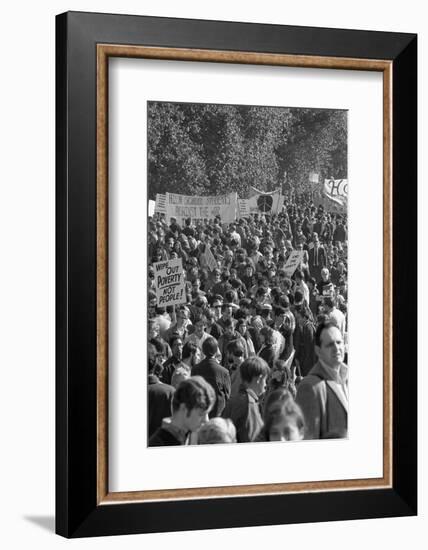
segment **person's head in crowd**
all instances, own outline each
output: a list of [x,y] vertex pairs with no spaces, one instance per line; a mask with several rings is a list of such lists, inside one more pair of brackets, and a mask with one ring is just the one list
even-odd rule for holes
[[252,327],[259,333],[263,327],[264,325],[263,320],[260,315],[256,315],[252,317],[251,323]]
[[281,288],[276,286],[271,289],[271,293],[270,294],[274,302],[277,303],[279,299],[282,294]]
[[214,299],[212,306],[212,310],[214,314],[215,318],[215,321],[217,321],[221,318],[222,314],[222,308],[223,304],[221,300],[217,299]]
[[232,317],[225,319],[223,325],[225,334],[231,336],[235,334],[235,321]]
[[233,313],[233,309],[231,304],[227,303],[224,303],[221,308],[222,320],[225,321],[228,319],[232,318]]
[[325,323],[321,323],[317,328],[315,334],[315,351],[320,361],[331,368],[336,369],[343,363],[345,352],[343,338],[340,330],[333,322],[328,321]]
[[155,316],[155,310],[157,303],[157,299],[156,294],[153,290],[149,290],[148,295],[148,310],[149,318]]
[[337,268],[340,274],[344,274],[345,272],[345,265],[343,261],[338,261],[337,266]]
[[283,306],[279,305],[274,308],[274,316],[275,314],[274,323],[274,327],[277,328],[284,326],[287,319],[289,322],[289,318],[287,315],[287,311]]
[[168,345],[162,338],[158,337],[150,339],[150,344],[154,346],[156,353],[158,363],[162,365],[165,361],[167,359],[168,351]]
[[225,302],[228,304],[237,304],[238,300],[238,296],[236,291],[232,289],[228,290],[227,290],[224,295]]
[[328,268],[322,268],[321,273],[321,277],[323,282],[328,282],[330,277],[330,274]]
[[165,240],[165,247],[168,252],[170,252],[173,250],[174,244],[174,238],[172,237],[166,237]]
[[246,336],[248,327],[247,323],[247,319],[244,317],[243,319],[242,317],[237,320],[236,327],[235,327],[237,332],[242,336]]
[[264,323],[264,325],[270,325],[272,321],[272,317],[273,309],[271,305],[267,303],[265,303],[260,306],[260,315]]
[[201,351],[195,343],[189,341],[184,344],[182,352],[182,361],[192,368],[198,363],[200,362],[201,358]]
[[177,252],[173,251],[170,254],[170,259],[174,259],[178,258],[178,256]]
[[307,285],[310,291],[312,291],[316,290],[316,279],[313,277],[309,277],[309,279],[307,281]]
[[154,319],[149,319],[148,324],[148,339],[150,340],[154,338],[157,338],[160,334],[160,326],[158,321]]
[[213,337],[209,336],[211,337],[206,338],[203,343],[202,346],[202,351],[206,358],[211,358],[215,357],[218,351],[218,347],[217,340]]
[[182,251],[182,248],[180,240],[176,240],[174,243],[173,250],[177,255],[180,255]]
[[335,306],[335,302],[333,298],[329,296],[328,296],[324,298],[323,305],[324,312],[328,314],[333,310]]
[[207,306],[208,302],[207,298],[206,297],[202,291],[199,291],[198,293],[193,300],[193,303],[195,307],[201,310],[203,309]]
[[164,316],[167,310],[166,307],[160,306],[156,306],[155,311],[156,315],[159,316]]
[[194,332],[197,338],[201,339],[203,335],[205,330],[206,324],[206,318],[201,312],[196,314],[195,313],[194,321],[193,319]]
[[200,291],[201,283],[201,282],[199,277],[195,277],[192,283],[192,294],[195,295]]
[[224,259],[225,265],[231,264],[233,260],[233,250],[229,249],[226,249],[224,252]]
[[301,284],[304,280],[304,276],[302,270],[298,268],[295,271],[295,279],[297,283],[297,284]]
[[318,326],[329,323],[328,322],[329,317],[327,314],[322,311],[322,307],[321,309],[321,311],[317,316],[317,326]]
[[151,343],[148,346],[148,374],[151,375],[160,376],[163,370],[162,365],[158,358],[157,348]]
[[290,307],[290,301],[287,295],[285,294],[281,294],[278,301],[278,305],[283,308],[286,312],[288,312]]
[[220,417],[216,417],[210,419],[202,425],[198,432],[198,444],[213,444],[236,443],[236,429],[233,423],[230,419],[225,419]]
[[269,281],[273,281],[275,279],[276,275],[276,269],[273,264],[267,267],[267,275],[268,283],[269,285]]
[[319,238],[318,233],[314,232],[312,236],[312,240],[315,245],[318,245],[319,243]]
[[214,404],[216,399],[214,390],[211,385],[200,376],[194,376],[182,381],[178,386],[174,394],[172,405],[172,416],[171,423],[186,433],[198,430],[204,422],[208,421],[208,414]]
[[271,261],[273,257],[273,250],[272,246],[268,245],[269,246],[266,246],[264,250],[264,254],[265,258],[269,261]]
[[174,371],[171,378],[171,385],[175,388],[177,388],[181,382],[190,378],[191,374],[188,367],[187,368],[184,364],[182,365],[177,366]]
[[254,272],[253,267],[251,263],[247,262],[245,265],[245,276],[250,278],[251,277],[253,276]]
[[295,396],[296,390],[291,370],[286,361],[278,359],[274,362],[272,370],[271,375],[269,382],[269,387],[271,391],[281,388],[288,389],[292,394],[294,398]]
[[255,298],[257,304],[261,305],[267,300],[268,296],[268,290],[265,286],[261,286],[257,288]]
[[302,306],[304,301],[304,296],[302,292],[303,291],[297,290],[294,293],[294,305],[296,309],[300,306]]
[[244,360],[245,351],[242,342],[238,340],[233,340],[229,342],[226,348],[226,363],[228,367],[232,370],[238,368]]
[[220,282],[221,278],[220,279],[221,272],[219,268],[215,268],[213,271],[213,279],[215,283]]
[[240,366],[239,370],[242,382],[245,387],[252,390],[257,396],[261,396],[265,392],[267,379],[270,372],[270,369],[265,360],[257,356],[251,356],[243,361]]
[[188,321],[190,314],[188,307],[183,305],[178,307],[176,314],[177,323],[180,324],[184,324]]
[[189,247],[191,251],[192,251],[196,250],[197,246],[197,241],[193,236],[189,236],[188,239]]
[[274,343],[274,332],[272,328],[266,325],[264,325],[262,329],[260,331],[260,335],[263,341],[263,344],[268,347],[273,345]]
[[221,278],[222,282],[227,282],[229,280],[230,274],[229,270],[225,269],[225,271],[224,269],[221,275]]

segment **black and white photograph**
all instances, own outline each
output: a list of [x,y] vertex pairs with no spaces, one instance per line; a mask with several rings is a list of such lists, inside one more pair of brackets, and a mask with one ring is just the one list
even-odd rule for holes
[[273,442],[348,438],[348,111],[344,109],[147,101],[148,274],[148,357],[147,368],[148,446]]

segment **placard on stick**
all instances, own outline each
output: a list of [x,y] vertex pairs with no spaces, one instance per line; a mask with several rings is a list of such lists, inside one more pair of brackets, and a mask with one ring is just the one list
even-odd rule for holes
[[302,251],[293,250],[290,254],[290,255],[284,267],[284,271],[285,271],[287,277],[291,277],[303,259],[304,252]]
[[186,302],[186,297],[184,277],[181,258],[178,258],[159,262],[153,264],[155,275],[155,286],[157,301],[157,305],[163,307],[181,304]]

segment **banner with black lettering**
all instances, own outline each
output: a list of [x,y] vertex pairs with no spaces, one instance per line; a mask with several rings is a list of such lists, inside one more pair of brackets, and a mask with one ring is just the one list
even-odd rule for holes
[[228,194],[215,196],[192,196],[170,193],[166,193],[166,201],[165,205],[166,211],[166,216],[168,223],[173,216],[179,224],[183,225],[185,219],[190,218],[194,223],[199,221],[208,220],[213,220],[216,216],[220,216],[222,223],[230,223],[236,220],[237,200],[237,193],[233,192]]

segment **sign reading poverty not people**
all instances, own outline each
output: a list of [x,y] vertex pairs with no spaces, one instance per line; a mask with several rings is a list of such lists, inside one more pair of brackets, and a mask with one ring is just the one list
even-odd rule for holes
[[285,271],[287,277],[291,277],[302,261],[303,259],[304,251],[301,251],[293,250],[288,258],[283,270]]
[[230,223],[236,220],[237,198],[237,193],[233,192],[225,195],[209,196],[192,196],[170,193],[166,193],[166,200],[165,204],[167,221],[169,222],[173,216],[181,226],[186,218],[190,218],[194,223],[205,219],[209,220],[213,219],[217,216],[220,216],[222,223]]
[[172,305],[177,305],[186,302],[186,297],[184,277],[181,258],[174,259],[158,262],[153,264],[155,277],[155,288],[157,300],[157,305],[165,307]]

